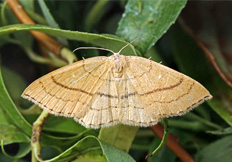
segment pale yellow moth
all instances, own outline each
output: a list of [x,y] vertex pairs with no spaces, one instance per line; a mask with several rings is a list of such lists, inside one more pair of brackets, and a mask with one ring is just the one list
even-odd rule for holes
[[[21,96],[33,102],[53,114],[73,118],[87,128],[95,128],[106,127],[121,123],[126,125],[141,126],[145,127],[155,125],[160,119],[184,114],[205,101],[212,98],[210,94],[201,84],[187,76],[158,63],[146,58],[135,56],[128,56],[120,55],[120,52],[116,53],[109,57],[101,56],[82,60],[56,70],[38,79],[28,86]],[[126,47],[124,46],[120,51]]]

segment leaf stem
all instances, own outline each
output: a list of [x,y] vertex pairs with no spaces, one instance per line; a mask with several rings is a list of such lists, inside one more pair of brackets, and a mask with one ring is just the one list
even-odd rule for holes
[[49,113],[45,110],[44,110],[33,124],[31,141],[32,151],[32,152],[36,158],[37,159],[40,161],[44,161],[43,160],[40,155],[41,146],[40,143],[40,139],[43,123],[44,125],[45,120],[49,117]]
[[[181,145],[178,141],[177,137],[172,135],[173,134],[169,134],[168,137],[166,144],[169,149],[173,151],[183,162],[195,162],[194,160],[188,153]],[[162,139],[162,138],[164,134],[164,129],[162,125],[158,124],[157,125],[151,126],[150,129],[155,133],[158,138]]]
[[140,0],[138,0],[138,13],[141,14],[142,10],[142,1]]
[[57,67],[61,67],[67,64],[67,63],[61,60],[56,57],[51,58],[47,58],[40,56],[36,54],[35,53],[31,48],[24,48],[30,59],[38,63],[47,64],[53,65],[53,66]]
[[2,20],[2,25],[4,26],[8,24],[6,18],[5,13],[6,3],[7,5],[6,1],[2,4],[1,5],[1,20],[2,18],[1,22]]
[[157,148],[149,155],[147,155],[145,159],[147,159],[149,157],[153,156],[164,146],[167,141],[168,135],[168,123],[167,119],[162,120],[164,121],[164,132],[161,142]]
[[31,154],[32,158],[31,156],[31,162],[38,162],[38,160],[37,160],[33,150],[33,148]]

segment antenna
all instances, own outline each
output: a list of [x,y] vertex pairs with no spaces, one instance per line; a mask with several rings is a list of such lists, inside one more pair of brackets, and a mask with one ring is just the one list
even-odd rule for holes
[[152,35],[145,35],[143,36],[142,36],[138,38],[137,38],[134,40],[128,43],[120,49],[117,53],[109,49],[102,48],[96,47],[80,47],[73,50],[73,53],[77,51],[77,50],[84,49],[94,49],[106,51],[110,52],[115,55],[119,55],[123,49],[125,49],[127,46],[132,45],[133,42],[137,41],[137,40],[142,38],[145,37],[149,36],[156,37]]
[[122,50],[126,48],[127,46],[132,45],[133,42],[137,41],[137,40],[142,38],[145,37],[149,36],[156,37],[152,35],[145,35],[143,36],[142,36],[138,38],[137,38],[134,40],[130,42],[123,47],[116,53],[114,54],[120,54]]
[[109,49],[102,48],[96,47],[78,47],[80,48],[75,48],[77,49],[73,50],[73,53],[78,50],[83,49],[95,49],[107,51],[112,53],[115,54],[115,52]]

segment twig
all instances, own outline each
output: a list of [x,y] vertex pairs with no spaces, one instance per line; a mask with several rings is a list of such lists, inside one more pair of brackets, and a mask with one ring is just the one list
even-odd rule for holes
[[[56,40],[41,32],[37,31],[29,31],[33,36],[36,40],[37,40],[45,47],[50,51],[67,62],[70,63],[75,62],[73,61],[77,60],[76,56],[70,51],[57,41]],[[7,3],[8,5],[21,23],[24,24],[35,24],[35,23],[24,10],[23,8],[18,1],[19,0],[7,0]]]
[[206,45],[199,40],[196,36],[196,34],[194,34],[191,28],[187,26],[182,18],[177,19],[183,28],[190,36],[203,51],[207,57],[208,59],[214,67],[217,72],[227,85],[231,88],[232,88],[232,81],[229,76],[225,74],[216,61],[216,59],[214,55],[212,53],[207,47]]
[[[31,34],[48,49],[52,52],[57,55],[59,55],[60,51],[62,47],[62,45],[57,41],[53,39],[47,35],[43,33],[36,31],[30,31]],[[28,15],[24,10],[23,8],[18,1],[19,0],[7,0],[9,6],[13,12],[22,24],[35,24],[35,23]]]

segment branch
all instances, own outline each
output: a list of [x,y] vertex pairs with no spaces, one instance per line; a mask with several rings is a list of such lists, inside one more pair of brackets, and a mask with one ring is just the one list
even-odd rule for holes
[[[71,63],[76,60],[76,56],[66,48],[62,47],[64,46],[54,39],[43,33],[38,31],[29,31],[36,40],[38,41],[45,47],[50,51],[59,57],[60,57],[64,60],[69,63]],[[7,0],[8,5],[18,19],[22,24],[35,24],[35,23],[24,10],[23,8],[18,1],[19,0]]]

